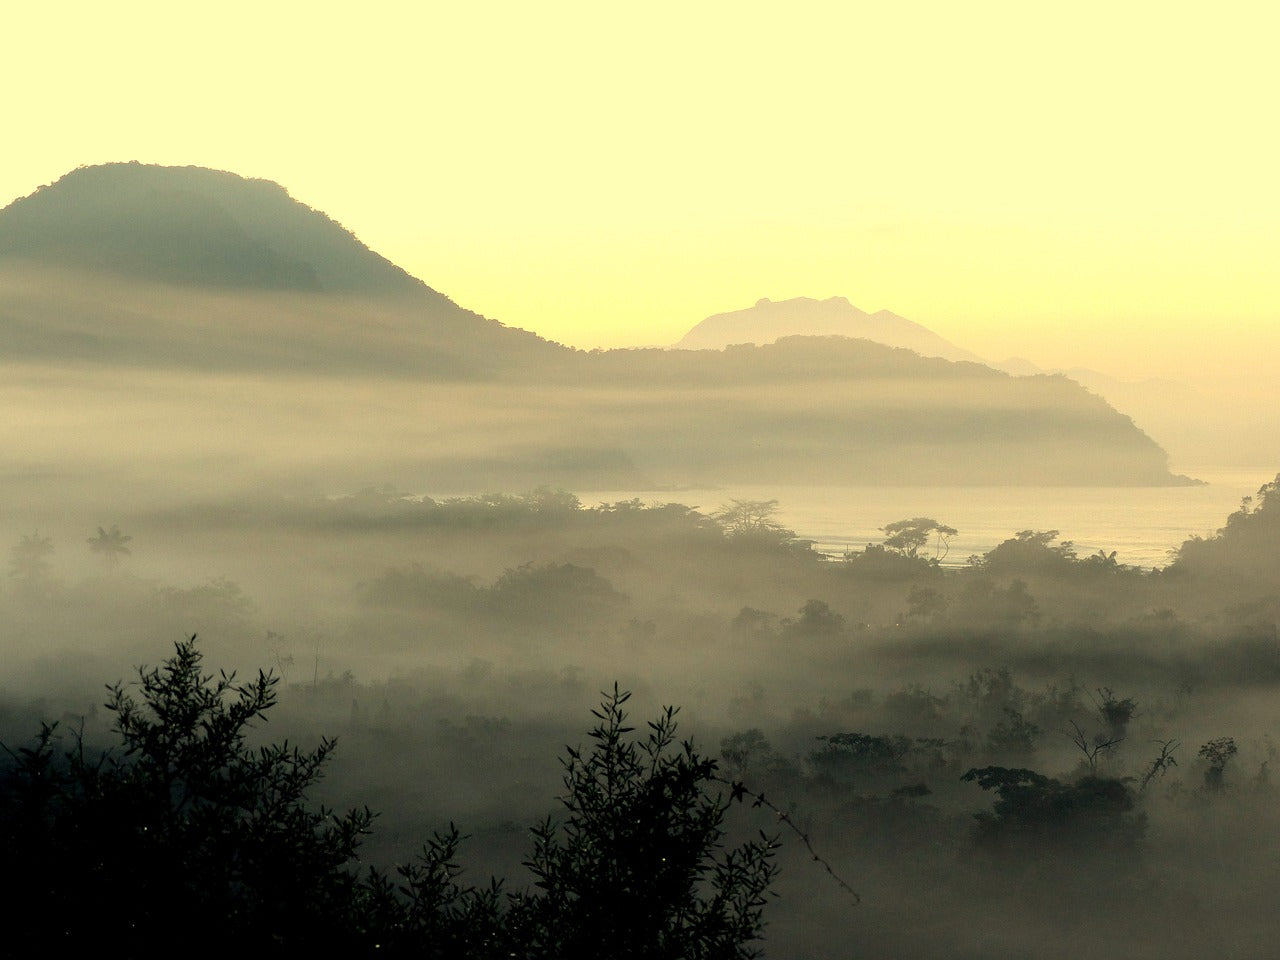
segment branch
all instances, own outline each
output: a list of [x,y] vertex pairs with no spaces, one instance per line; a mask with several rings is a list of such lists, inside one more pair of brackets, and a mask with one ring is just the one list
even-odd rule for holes
[[732,781],[714,774],[708,778],[730,788],[730,802],[744,802],[745,798],[752,798],[754,807],[764,807],[774,813],[780,823],[786,826],[803,844],[811,856],[813,861],[819,864],[837,884],[853,898],[855,906],[861,902],[861,897],[833,868],[828,860],[819,854],[812,845],[809,835],[798,827],[791,816],[766,798],[763,793],[751,790],[742,781]]

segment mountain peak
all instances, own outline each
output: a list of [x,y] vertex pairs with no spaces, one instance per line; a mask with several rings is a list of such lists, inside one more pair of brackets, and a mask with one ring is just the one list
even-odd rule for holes
[[21,260],[108,273],[124,277],[188,286],[330,292],[399,293],[422,289],[421,283],[365,246],[350,232],[326,215],[293,199],[281,184],[209,168],[150,165],[133,162],[81,167],[0,210],[0,260]]
[[280,184],[206,168],[117,163],[78,169],[0,210],[0,353],[1,357],[179,369],[356,371],[454,377],[476,376],[564,353],[564,348],[463,309],[376,253],[330,217],[293,199]]
[[882,308],[872,315],[856,307],[845,296],[833,296],[824,300],[802,297],[775,302],[763,297],[752,308],[713,315],[694,326],[675,346],[682,349],[722,349],[728,345],[742,343],[768,344],[789,336],[840,336],[864,339],[889,346],[910,349],[922,355],[954,360],[982,362],[979,357],[958,347],[919,324]]

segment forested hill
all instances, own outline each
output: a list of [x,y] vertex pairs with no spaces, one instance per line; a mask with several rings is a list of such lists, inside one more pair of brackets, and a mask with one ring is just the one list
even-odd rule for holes
[[277,183],[204,168],[119,163],[78,169],[0,210],[0,355],[12,359],[217,371],[293,371],[472,378],[567,350],[525,331],[512,329],[465,309],[373,251],[336,221],[296,200]]
[[115,163],[78,169],[8,206],[0,216],[0,259],[17,258],[57,266],[86,268],[139,279],[218,288],[392,294],[433,292],[402,269],[367,248],[353,234],[325,215],[291,198],[285,188],[273,182],[205,168]]

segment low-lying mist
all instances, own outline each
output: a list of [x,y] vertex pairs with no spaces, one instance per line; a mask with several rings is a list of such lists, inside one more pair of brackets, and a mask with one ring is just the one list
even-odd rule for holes
[[[681,732],[799,825],[822,858],[862,895],[857,907],[792,833],[782,832],[781,875],[767,910],[766,956],[1057,957],[1266,957],[1273,946],[1278,827],[1272,776],[1280,685],[1280,486],[1269,484],[1212,538],[1188,541],[1164,570],[1140,571],[1103,552],[1082,558],[1053,531],[1019,531],[962,569],[943,569],[932,558],[947,519],[885,517],[886,540],[832,560],[775,523],[770,502],[731,502],[716,511],[635,500],[587,506],[565,491],[437,499],[382,486],[344,497],[242,493],[205,500],[121,495],[119,510],[71,508],[61,516],[11,509],[7,576],[0,591],[6,665],[0,685],[0,738],[10,750],[30,741],[41,720],[59,720],[95,743],[109,740],[101,686],[168,657],[175,641],[195,634],[209,668],[272,671],[282,679],[281,702],[257,734],[264,742],[340,740],[316,797],[339,808],[367,804],[379,813],[361,854],[367,864],[403,863],[431,832],[455,821],[471,838],[460,855],[476,882],[494,872],[523,887],[530,826],[557,809],[564,745],[582,744],[592,708],[615,682],[634,693],[630,714],[641,724],[666,704],[680,705]],[[746,808],[735,830],[776,829],[773,807]]]

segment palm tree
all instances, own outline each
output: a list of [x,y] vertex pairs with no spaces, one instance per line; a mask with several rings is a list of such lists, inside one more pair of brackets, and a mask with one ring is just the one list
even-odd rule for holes
[[87,540],[91,550],[102,555],[109,566],[115,566],[122,556],[128,555],[132,552],[124,545],[133,538],[121,533],[116,525],[113,525],[109,532],[98,526],[98,536],[92,537]]
[[29,586],[45,580],[51,572],[50,558],[54,551],[51,537],[42,537],[36,532],[29,536],[23,536],[22,540],[12,548],[10,555],[10,575]]

